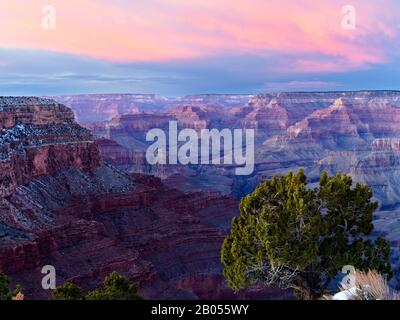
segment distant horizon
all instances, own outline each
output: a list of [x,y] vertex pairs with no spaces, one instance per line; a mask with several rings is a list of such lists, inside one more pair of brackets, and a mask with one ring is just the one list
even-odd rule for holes
[[316,94],[333,93],[355,93],[372,92],[376,92],[385,93],[383,92],[400,93],[400,89],[361,89],[359,90],[329,90],[307,91],[275,91],[255,93],[201,93],[178,95],[173,95],[169,96],[156,93],[140,93],[118,92],[106,93],[102,92],[92,93],[79,93],[47,95],[4,95],[0,94],[0,97],[5,98],[10,97],[21,98],[23,97],[28,98],[32,97],[47,98],[57,97],[80,96],[91,96],[102,95],[106,96],[119,95],[144,96],[152,96],[166,98],[170,99],[175,98],[182,98],[194,96],[253,96],[264,95],[287,94],[303,94],[312,93]]
[[270,95],[286,93],[295,94],[320,93],[322,94],[327,93],[350,93],[373,92],[387,92],[400,93],[400,89],[362,89],[358,90],[328,90],[306,91],[295,91],[297,90],[289,91],[268,91],[256,93],[199,93],[179,95],[164,95],[156,93],[137,93],[121,92],[105,93],[101,92],[95,93],[82,93],[72,94],[50,95],[44,95],[39,97],[48,97],[50,98],[54,96],[56,97],[77,96],[84,96],[107,95],[129,95],[136,96],[134,95],[153,96],[167,98],[181,98],[195,96],[247,96]]

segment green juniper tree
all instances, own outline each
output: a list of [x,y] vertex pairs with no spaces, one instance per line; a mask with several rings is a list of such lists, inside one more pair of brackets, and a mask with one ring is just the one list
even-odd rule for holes
[[305,172],[301,170],[295,174],[290,172],[284,176],[264,181],[254,192],[243,199],[240,204],[240,215],[234,218],[230,234],[223,243],[221,258],[224,268],[224,274],[233,289],[238,290],[256,284],[262,283],[267,286],[294,289],[297,296],[302,299],[315,299],[321,296],[332,278],[346,265],[351,265],[361,270],[372,269],[385,274],[389,279],[392,275],[389,259],[390,247],[387,241],[381,238],[374,240],[367,239],[373,229],[373,214],[379,205],[371,200],[373,195],[369,187],[359,183],[354,186],[350,176],[339,174],[331,178],[325,173],[321,174],[319,188],[307,188]]
[[84,300],[84,296],[83,295],[82,290],[80,287],[73,283],[68,282],[61,286],[56,288],[53,292],[53,299],[56,300]]
[[18,284],[13,290],[9,288],[11,281],[11,279],[7,276],[4,273],[0,272],[0,300],[10,300],[23,290],[21,288]]
[[106,277],[104,281],[104,285],[103,289],[90,292],[88,294],[86,297],[87,300],[142,300],[143,298],[138,292],[138,290],[136,286],[129,283],[128,280],[121,276],[116,272],[112,272],[109,276]]
[[103,288],[98,290],[90,291],[86,296],[82,293],[82,289],[78,286],[72,283],[67,282],[64,285],[57,288],[53,291],[53,298],[56,300],[142,300],[143,298],[138,291],[137,286],[130,284],[128,280],[120,275],[116,272],[112,272],[109,276],[106,277],[104,281]]

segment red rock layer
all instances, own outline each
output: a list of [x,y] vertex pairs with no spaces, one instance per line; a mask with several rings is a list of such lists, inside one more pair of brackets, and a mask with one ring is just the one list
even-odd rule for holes
[[[17,100],[0,98],[0,112],[3,116],[3,129],[0,134],[0,173],[0,268],[23,286],[26,299],[49,298],[51,293],[41,288],[41,268],[45,265],[52,265],[56,268],[58,285],[71,280],[88,290],[98,287],[106,275],[113,271],[119,272],[138,284],[146,298],[182,298],[189,299],[234,297],[221,276],[220,249],[232,218],[237,212],[237,203],[233,198],[210,192],[198,192],[186,193],[163,184],[160,179],[140,174],[129,175],[103,163],[96,142],[90,133],[72,121],[70,111],[64,107],[51,102],[28,98]],[[249,291],[252,297],[270,297],[271,291]],[[119,151],[119,146],[109,141],[102,140],[104,147]],[[119,156],[120,162],[125,157],[133,157],[129,152]],[[211,286],[217,286],[219,290],[212,290]]]
[[52,100],[33,97],[27,98],[0,97],[0,129],[10,128],[19,123],[20,124],[43,125],[58,124],[68,121],[74,121],[74,115],[72,111],[63,105],[59,104]]
[[[82,181],[86,180],[91,176],[89,184],[73,195],[57,194],[57,188],[63,192],[71,188],[69,178],[74,174],[65,172],[50,180],[43,178],[33,181],[35,185],[26,186],[25,192],[17,193],[8,200],[11,216],[15,214],[15,220],[21,219],[22,215],[32,215],[29,226],[16,222],[8,224],[9,230],[3,234],[0,250],[0,269],[8,273],[24,285],[27,298],[46,298],[50,293],[40,289],[41,274],[40,270],[43,265],[50,264],[56,267],[59,282],[74,281],[87,289],[96,287],[107,273],[116,270],[139,284],[143,293],[149,298],[183,298],[187,299],[235,297],[221,276],[220,248],[232,218],[237,211],[235,202],[231,197],[210,193],[197,193],[185,194],[162,184],[160,180],[152,177],[137,175],[131,178],[124,176],[118,179],[133,179],[134,183],[130,191],[102,194],[98,185],[104,176],[110,176],[112,171],[105,172],[101,168],[86,174]],[[273,292],[256,290],[248,293],[261,298],[269,297]],[[38,221],[34,216],[42,213],[49,215],[46,221]],[[218,290],[214,291],[207,286],[218,283]],[[42,198],[38,194],[48,192],[53,195]],[[46,207],[46,203],[54,204],[52,212]],[[90,193],[86,194],[87,188],[100,193]],[[20,207],[20,203],[26,203],[24,208]],[[36,202],[25,202],[35,198]]]

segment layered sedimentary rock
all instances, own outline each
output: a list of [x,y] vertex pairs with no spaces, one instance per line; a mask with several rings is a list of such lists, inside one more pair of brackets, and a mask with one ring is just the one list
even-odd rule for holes
[[[291,93],[263,94],[257,95],[241,106],[235,105],[223,108],[210,104],[202,104],[197,99],[190,104],[183,104],[165,112],[160,112],[155,115],[149,114],[124,115],[109,121],[90,125],[95,134],[115,141],[128,150],[145,151],[150,142],[145,142],[145,133],[152,128],[167,129],[169,120],[177,120],[179,128],[213,129],[256,128],[256,167],[253,185],[262,178],[300,167],[308,169],[311,178],[316,179],[320,171],[326,169],[333,173],[338,170],[352,173],[361,180],[372,174],[372,180],[378,179],[373,177],[372,170],[380,175],[378,167],[387,172],[396,168],[397,142],[400,137],[400,93],[395,91],[365,91],[361,92]],[[226,167],[221,168],[204,166],[190,167],[197,171],[199,180],[204,176],[209,177],[217,172],[222,175],[231,179],[230,187],[239,191],[241,183],[237,177],[232,177],[232,170]],[[133,159],[130,170],[135,171],[136,163]],[[182,173],[175,170],[170,174]],[[109,147],[107,153],[111,156]]]
[[126,148],[119,144],[115,141],[104,138],[98,138],[98,144],[102,151],[102,156],[105,161],[111,163],[121,169],[129,169],[133,165],[137,168],[137,172],[147,172],[146,168],[148,167],[144,151],[135,150]]
[[[75,123],[71,111],[65,107],[52,101],[32,98],[0,98],[0,116],[2,127],[0,134],[1,159],[0,200],[0,269],[22,284],[26,298],[49,298],[50,292],[41,288],[42,270],[43,265],[52,265],[56,268],[58,285],[71,280],[86,289],[97,288],[105,276],[113,271],[119,272],[138,284],[146,298],[213,298],[236,297],[227,287],[221,273],[220,248],[233,216],[237,213],[237,203],[232,197],[215,192],[181,191],[155,177],[139,174],[129,175],[105,163],[99,153],[97,142],[88,130]],[[125,159],[136,161],[135,155],[110,141],[102,140],[100,145],[120,153],[114,160],[124,163]],[[277,291],[256,290],[245,294],[260,298],[276,297]]]
[[70,109],[49,99],[43,99],[34,97],[28,98],[1,97],[0,102],[0,129],[13,127],[16,123],[35,125],[59,124],[65,122],[69,122],[74,120],[74,115]]
[[57,96],[52,98],[60,103],[64,104],[72,109],[80,123],[86,123],[109,120],[115,117],[126,114],[135,114],[141,112],[153,113],[172,109],[177,106],[197,104],[208,105],[216,105],[223,107],[240,106],[247,102],[253,95],[196,95],[180,97],[164,97],[151,94],[93,94],[91,95]]
[[[266,178],[285,173],[289,170],[305,169],[311,183],[317,183],[321,172],[325,170],[334,175],[339,171],[351,174],[355,180],[369,184],[373,188],[375,197],[380,203],[380,211],[376,216],[377,233],[382,233],[391,239],[394,248],[393,261],[396,262],[399,250],[398,238],[400,227],[398,221],[400,206],[400,91],[361,91],[359,92],[334,92],[261,94],[250,98],[247,103],[231,105],[223,109],[195,101],[177,106],[172,110],[157,113],[157,117],[171,117],[178,122],[180,127],[217,129],[256,128],[255,147],[255,170],[252,175],[244,177],[235,176],[233,168],[229,166],[216,166],[194,165],[187,167],[177,167],[169,172],[163,172],[159,176],[175,186],[200,190],[205,188],[218,190],[233,195],[238,199],[253,190],[256,185]],[[117,125],[118,120],[112,122],[120,131],[109,130],[107,138],[117,142],[129,150],[129,136],[138,139],[135,145],[140,145],[140,150],[144,151],[148,145],[145,140],[141,140],[137,131],[129,129],[129,117],[122,116],[126,121]],[[137,171],[136,163],[132,161],[130,166],[125,164],[124,170]],[[101,124],[103,130],[96,130],[96,134],[103,135],[107,122]],[[146,116],[146,128],[152,128],[150,119]],[[137,121],[142,115],[135,115]],[[110,152],[108,148],[108,157],[112,157]],[[106,149],[100,148],[103,154]],[[152,173],[158,174],[155,168]]]
[[17,186],[23,184],[40,175],[52,174],[61,169],[72,167],[83,169],[99,166],[102,161],[95,140],[91,133],[74,122],[74,116],[70,109],[51,100],[35,98],[0,98],[0,196],[4,197],[12,194]]
[[73,96],[53,97],[53,99],[67,106],[73,110],[79,123],[84,123],[96,121],[101,121],[110,119],[115,116],[123,114],[133,114],[139,112],[139,104],[141,103],[145,104],[149,101],[153,102],[157,98],[153,95],[104,95],[99,94],[95,95],[79,95]]

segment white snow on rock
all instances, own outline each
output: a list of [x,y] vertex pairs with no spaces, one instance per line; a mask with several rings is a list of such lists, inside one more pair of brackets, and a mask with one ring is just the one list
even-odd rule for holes
[[357,295],[357,288],[355,287],[353,287],[347,290],[342,291],[338,293],[333,296],[333,300],[353,300]]

